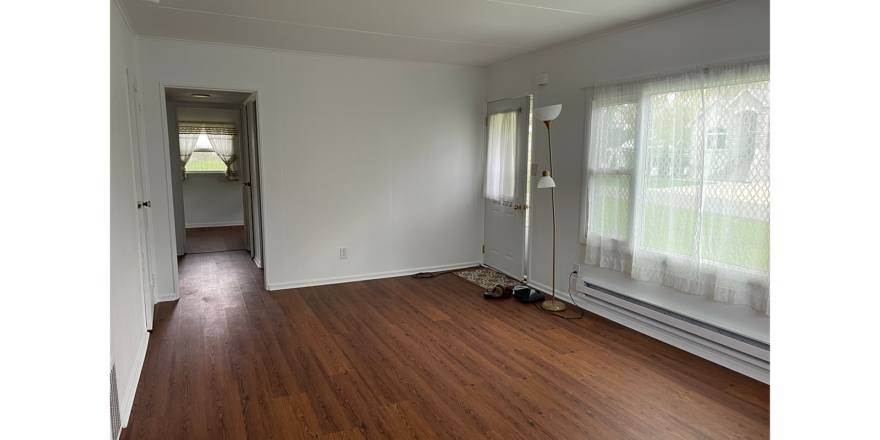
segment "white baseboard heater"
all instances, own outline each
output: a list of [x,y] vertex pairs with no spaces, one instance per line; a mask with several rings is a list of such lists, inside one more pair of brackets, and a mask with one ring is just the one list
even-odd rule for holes
[[675,312],[604,288],[579,278],[575,289],[580,293],[591,298],[605,302],[686,332],[729,348],[746,356],[736,356],[748,362],[748,358],[754,358],[754,364],[764,366],[769,369],[770,353],[770,348],[769,344],[745,336]]

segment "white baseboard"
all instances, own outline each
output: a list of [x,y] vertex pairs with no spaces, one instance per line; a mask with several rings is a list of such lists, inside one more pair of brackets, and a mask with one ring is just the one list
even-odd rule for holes
[[235,222],[220,222],[198,223],[188,223],[184,226],[187,228],[196,228],[217,227],[240,226],[244,226],[244,221],[237,221]]
[[306,287],[361,281],[410,275],[421,272],[431,272],[460,269],[477,266],[481,263],[474,260],[474,262],[461,263],[450,265],[416,268],[400,270],[348,276],[324,278],[282,283],[270,283],[268,291],[277,290]]
[[[769,384],[770,379],[769,364],[758,359],[750,362],[745,355],[723,345],[711,341],[674,327],[578,292],[572,287],[572,293],[570,298],[568,292],[556,291],[556,299],[572,304],[573,297],[576,305],[588,311],[705,359],[759,381]],[[532,281],[528,281],[531,286],[543,292],[551,292],[551,287]]]
[[178,299],[177,295],[172,292],[173,293],[166,293],[157,295],[156,299],[157,303],[159,302],[163,302],[174,301]]
[[261,269],[263,269],[262,263],[260,259],[255,257],[253,260],[257,267]]
[[150,332],[144,331],[135,359],[135,365],[129,378],[123,399],[121,401],[121,423],[123,428],[127,427],[134,400],[137,387],[146,355]]

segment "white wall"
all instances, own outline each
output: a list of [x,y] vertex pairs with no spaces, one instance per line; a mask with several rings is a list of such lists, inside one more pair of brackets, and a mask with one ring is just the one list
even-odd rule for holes
[[[244,225],[243,200],[241,181],[229,181],[222,172],[216,173],[193,173],[188,174],[187,180],[182,182],[182,192],[186,227],[201,227],[239,225]],[[235,125],[237,131],[241,133],[239,114],[239,110],[179,107],[177,111],[177,122],[205,122],[228,123]],[[237,135],[233,140],[234,150],[239,151],[239,139]]]
[[[143,346],[147,339],[141,281],[140,264],[138,256],[139,243],[138,226],[130,131],[129,132],[126,68],[137,72],[137,44],[116,7],[111,1],[111,121],[110,180],[111,196],[110,258],[111,266],[110,289],[110,344],[111,356],[115,356],[121,405],[133,399],[139,372]],[[128,420],[127,408],[123,408],[123,421]]]
[[[271,288],[400,271],[415,271],[421,268],[479,262],[482,228],[480,182],[485,106],[485,71],[471,68],[344,58],[143,38],[139,41],[144,89],[144,103],[160,294],[172,291],[173,239],[170,219],[160,85],[257,91],[264,207],[266,277]],[[348,260],[339,260],[339,247],[349,248]]]
[[[556,182],[558,235],[556,280],[557,290],[564,294],[573,263],[583,263],[585,247],[578,242],[581,201],[581,182],[585,121],[585,97],[580,88],[598,83],[635,77],[746,57],[770,54],[769,2],[765,0],[740,0],[560,48],[497,64],[489,68],[487,96],[494,100],[518,95],[523,91],[533,90],[533,77],[540,73],[550,73],[550,83],[537,89],[535,107],[557,104],[564,105],[560,117],[553,123],[554,177]],[[551,268],[550,261],[552,236],[549,192],[536,191],[532,200],[533,229],[531,280],[547,286],[551,284]],[[542,124],[537,124],[535,133],[532,160],[538,162],[538,170],[547,167],[548,156],[546,130]]]
[[182,185],[185,210],[185,223],[187,228],[221,226],[244,225],[243,211],[242,190],[240,181],[229,181],[221,171],[217,173],[190,173]]

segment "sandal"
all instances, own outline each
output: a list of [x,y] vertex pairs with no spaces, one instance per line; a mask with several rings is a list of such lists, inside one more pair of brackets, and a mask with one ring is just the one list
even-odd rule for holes
[[502,299],[511,297],[512,291],[510,288],[506,288],[500,285],[496,285],[490,290],[484,293],[484,299]]

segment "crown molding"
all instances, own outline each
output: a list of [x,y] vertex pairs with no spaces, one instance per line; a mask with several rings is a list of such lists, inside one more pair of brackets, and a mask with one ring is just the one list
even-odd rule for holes
[[439,63],[371,57],[367,57],[313,52],[245,45],[241,45],[229,43],[214,42],[142,35],[138,39],[145,40],[153,40],[198,45],[205,45],[262,51],[278,53],[284,53],[327,58],[396,63],[440,67],[446,67],[480,71],[486,72],[488,68],[487,66],[461,64]]
[[708,0],[692,5],[643,19],[627,23],[594,33],[575,39],[553,45],[495,63],[486,67],[491,68],[526,59],[542,54],[552,52],[589,41],[601,38],[618,33],[685,15],[702,10],[732,2],[738,0]]
[[127,27],[132,36],[136,39],[138,39],[138,35],[136,31],[130,16],[126,8],[122,2],[122,0],[113,0],[114,5],[115,4]]

